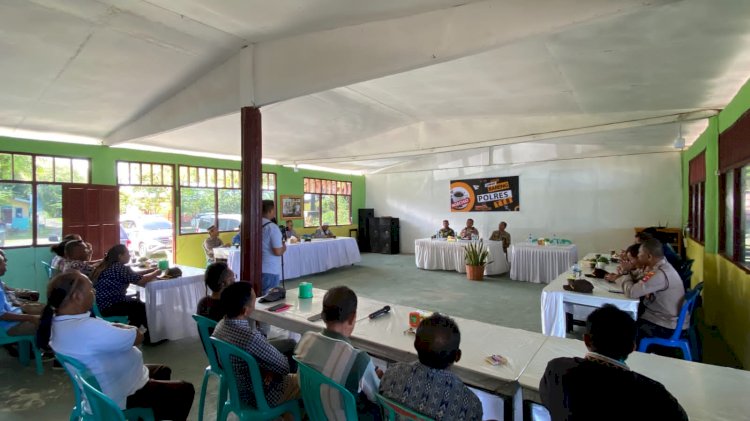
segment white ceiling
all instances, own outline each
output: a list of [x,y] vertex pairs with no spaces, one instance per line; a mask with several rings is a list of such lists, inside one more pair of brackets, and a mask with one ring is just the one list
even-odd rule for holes
[[[528,37],[470,56],[284,101],[263,108],[264,157],[287,163],[311,163],[336,168],[391,171],[458,165],[506,164],[573,157],[660,152],[670,149],[678,131],[678,124],[638,127],[640,120],[724,107],[750,76],[750,2],[743,0],[682,0],[567,26],[559,31]],[[467,1],[365,1],[331,0],[282,1],[114,0],[65,2],[46,0],[0,2],[0,79],[0,126],[28,130],[51,131],[102,138],[228,58],[245,44],[412,14],[463,4]],[[233,113],[130,143],[203,153],[239,154],[239,116]],[[705,123],[682,125],[689,142],[701,132]]]

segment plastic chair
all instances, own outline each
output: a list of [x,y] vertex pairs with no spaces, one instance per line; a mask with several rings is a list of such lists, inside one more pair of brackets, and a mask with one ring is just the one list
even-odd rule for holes
[[[122,411],[117,404],[113,403],[119,415],[109,419],[108,411],[103,418],[97,418],[100,414],[97,409],[89,399],[89,396],[84,394],[83,385],[81,380],[84,380],[99,393],[100,387],[96,379],[84,365],[79,361],[71,357],[56,352],[55,357],[60,363],[73,384],[73,388],[75,399],[75,405],[72,410],[70,417],[70,421],[83,419],[88,420],[100,419],[104,420],[111,419],[123,419],[134,420],[141,419],[145,421],[149,421],[154,420],[153,411],[148,408],[133,408]],[[93,414],[87,414],[88,407],[84,411],[84,406],[83,397],[85,396]],[[104,396],[111,401],[111,399],[102,394]]]
[[685,318],[690,316],[694,307],[697,298],[700,294],[704,284],[701,282],[692,290],[688,291],[685,295],[684,301],[679,315],[675,330],[670,338],[658,338],[654,337],[641,339],[640,345],[638,349],[639,352],[646,352],[650,345],[658,345],[673,348],[677,348],[682,351],[684,359],[689,361],[693,361],[689,339],[682,338],[682,328]]
[[95,316],[111,323],[117,323],[128,324],[129,320],[127,316],[122,315],[118,315],[106,317],[102,316],[95,299],[94,299],[92,310]]
[[154,419],[152,411],[148,409],[142,409],[121,411],[117,403],[116,403],[85,379],[77,375],[75,375],[77,382],[81,385],[86,401],[91,409],[91,413],[85,410],[80,418],[84,421],[104,421],[117,420],[121,421],[141,419],[145,421],[153,421]]
[[41,261],[41,263],[45,269],[47,273],[49,279],[50,279],[55,275],[57,274],[58,270],[52,267],[49,263],[45,261]]
[[396,402],[385,397],[378,393],[377,398],[379,404],[384,411],[388,421],[396,421],[398,416],[399,419],[404,419],[412,421],[434,421],[433,419],[419,413]]
[[36,344],[35,336],[31,335],[15,336],[8,334],[5,329],[0,328],[0,345],[4,345],[18,343],[19,359],[22,365],[27,366],[29,363],[29,356],[33,354],[36,361],[36,371],[39,376],[43,374],[42,358],[41,353]]
[[572,243],[572,241],[567,239],[558,239],[558,244],[563,245],[571,245]]
[[193,319],[196,321],[199,335],[209,362],[209,364],[205,369],[201,388],[201,392],[199,402],[199,421],[203,420],[206,392],[208,381],[211,375],[217,376],[218,380],[217,420],[221,415],[223,403],[226,401],[227,389],[224,379],[223,373],[220,367],[216,351],[210,339],[211,334],[210,330],[216,327],[217,323],[213,320],[199,315],[192,315]]
[[298,363],[300,387],[305,409],[307,413],[312,420],[328,420],[321,397],[321,388],[326,386],[338,391],[341,397],[343,405],[343,414],[346,420],[354,420],[358,419],[356,407],[356,401],[354,395],[344,387],[318,371],[302,362],[296,356],[292,358]]
[[[258,365],[254,357],[240,348],[212,336],[210,340],[216,350],[224,375],[229,397],[224,403],[219,421],[225,421],[230,413],[235,413],[241,421],[260,420],[272,420],[287,412],[291,412],[295,420],[300,420],[299,400],[293,400],[284,402],[274,408],[269,406],[262,387],[263,382]],[[252,386],[257,408],[252,407],[241,401],[237,379],[238,373],[231,361],[238,360],[246,364],[251,377]]]

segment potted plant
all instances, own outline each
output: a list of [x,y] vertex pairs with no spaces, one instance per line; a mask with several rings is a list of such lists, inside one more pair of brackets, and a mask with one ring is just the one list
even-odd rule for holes
[[473,242],[465,246],[464,245],[465,253],[465,259],[467,278],[470,280],[475,280],[480,281],[483,279],[484,269],[487,264],[492,263],[488,261],[489,255],[489,250],[484,245],[482,239],[478,242]]
[[596,268],[599,269],[604,269],[607,264],[609,264],[609,259],[603,256],[602,256],[597,259]]

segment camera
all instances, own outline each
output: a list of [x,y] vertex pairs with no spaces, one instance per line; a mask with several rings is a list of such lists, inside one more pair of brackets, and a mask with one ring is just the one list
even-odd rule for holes
[[281,232],[283,240],[286,241],[287,239],[287,229],[285,225],[278,225],[279,228]]

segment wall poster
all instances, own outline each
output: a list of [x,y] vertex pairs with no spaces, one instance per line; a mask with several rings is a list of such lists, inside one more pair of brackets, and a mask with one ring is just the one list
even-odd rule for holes
[[505,211],[520,211],[519,190],[519,176],[496,177],[476,179],[452,180],[450,185],[451,203],[451,212]]

